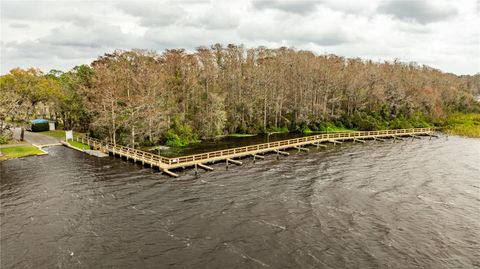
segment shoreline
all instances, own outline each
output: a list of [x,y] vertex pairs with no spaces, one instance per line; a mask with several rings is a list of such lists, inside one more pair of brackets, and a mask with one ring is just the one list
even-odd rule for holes
[[27,157],[38,156],[48,155],[48,152],[45,151],[38,146],[33,144],[25,144],[25,145],[6,147],[4,147],[0,148],[0,152],[2,153],[0,156],[0,162],[15,159]]

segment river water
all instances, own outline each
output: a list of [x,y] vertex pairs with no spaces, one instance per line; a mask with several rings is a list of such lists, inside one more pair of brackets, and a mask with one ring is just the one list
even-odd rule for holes
[[315,134],[289,133],[274,133],[269,135],[265,134],[261,134],[245,137],[230,137],[228,136],[216,139],[205,139],[198,143],[191,144],[185,147],[169,147],[160,150],[156,149],[151,151],[152,153],[156,153],[166,157],[178,157],[183,156],[203,153],[231,148],[240,147],[283,140],[312,135]]
[[244,166],[231,166],[226,172],[224,164],[214,164],[215,171],[202,173],[196,179],[191,169],[180,173],[181,177],[172,179],[154,170],[113,158],[96,158],[62,147],[48,148],[49,155],[1,162],[1,268],[309,268],[480,268],[480,140],[455,137],[428,140],[372,142],[364,144],[350,144],[295,154],[276,160],[273,154],[256,163],[246,159]]

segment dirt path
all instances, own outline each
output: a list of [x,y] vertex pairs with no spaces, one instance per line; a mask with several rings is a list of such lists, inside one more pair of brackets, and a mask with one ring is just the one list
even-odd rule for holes
[[[60,139],[38,133],[31,132],[25,131],[24,135],[24,139],[26,142],[40,146],[44,145],[55,144],[60,142]],[[20,128],[15,128],[13,137],[19,140],[20,138]]]

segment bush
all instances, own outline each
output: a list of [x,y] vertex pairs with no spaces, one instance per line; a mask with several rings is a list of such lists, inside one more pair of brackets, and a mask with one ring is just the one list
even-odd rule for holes
[[409,121],[402,117],[403,118],[398,118],[391,121],[390,120],[389,127],[392,129],[407,129],[412,128],[412,124]]
[[381,123],[375,118],[371,116],[361,112],[362,113],[357,113],[355,114],[353,123],[357,129],[364,131],[371,131],[380,129],[384,129]]
[[248,129],[246,124],[243,122],[241,122],[236,131],[236,133],[244,134],[248,133]]
[[267,130],[268,133],[287,133],[289,132],[288,127],[269,127]]
[[166,145],[174,147],[181,147],[186,146],[193,143],[197,143],[201,141],[198,139],[198,135],[193,132],[192,128],[188,125],[185,124],[168,130],[165,136],[166,140]]
[[309,127],[305,125],[306,126],[301,126],[300,131],[301,133],[306,134],[311,133],[312,131]]
[[417,113],[412,117],[411,122],[414,128],[426,128],[431,127],[431,124],[428,123],[428,119],[422,114],[421,113]]
[[9,142],[10,138],[8,135],[0,135],[0,144],[7,144]]
[[332,129],[336,129],[336,127],[333,123],[329,122],[323,122],[318,125],[318,131],[324,132],[328,132],[332,130]]
[[296,126],[294,130],[299,133],[307,134],[312,132],[307,123],[304,122],[302,123],[298,126]]
[[345,128],[347,129],[351,129],[355,128],[355,126],[352,122],[352,118],[345,115],[340,119],[340,121],[341,125]]
[[251,125],[249,125],[246,130],[246,133],[251,134],[259,133],[263,133],[265,131],[263,127],[264,126],[257,126],[253,124]]
[[175,132],[175,130],[171,129],[167,131],[166,136],[166,145],[176,147],[184,146],[184,143],[180,138]]

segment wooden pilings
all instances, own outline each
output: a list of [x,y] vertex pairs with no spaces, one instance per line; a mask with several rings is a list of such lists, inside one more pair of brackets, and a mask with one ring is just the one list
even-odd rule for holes
[[240,161],[235,160],[231,159],[228,159],[226,160],[237,165],[242,165],[242,162]]
[[262,159],[266,158],[263,156],[254,154],[253,157],[261,159]]
[[178,174],[176,174],[172,172],[167,169],[161,169],[162,172],[169,175],[173,177],[178,177]]
[[317,143],[313,143],[311,144],[317,147],[317,148],[322,147],[327,148],[327,146],[318,142]]
[[227,158],[226,161],[226,168],[228,171],[229,164],[230,162],[235,164],[238,165],[242,165],[242,162],[240,161],[235,160]]
[[282,155],[289,156],[290,154],[288,152],[279,150],[274,151],[277,152],[277,153]]
[[198,166],[206,170],[213,171],[214,169],[213,168],[208,166],[201,163],[198,163]]
[[198,167],[208,170],[213,170],[213,168],[203,164],[221,161],[225,161],[227,169],[230,162],[241,166],[241,161],[232,159],[252,156],[255,162],[257,158],[264,159],[261,154],[275,152],[278,160],[280,155],[290,155],[284,150],[294,148],[300,151],[308,151],[307,145],[313,145],[317,147],[328,147],[322,143],[329,142],[335,145],[341,144],[345,141],[349,141],[365,143],[365,139],[372,139],[385,142],[385,138],[393,138],[394,143],[397,139],[404,140],[400,137],[405,137],[409,136],[413,139],[417,138],[421,135],[428,135],[432,138],[434,129],[430,128],[417,128],[415,129],[406,129],[341,133],[317,134],[315,135],[284,140],[216,151],[172,158],[165,157],[155,154],[87,137],[76,138],[77,141],[88,145],[93,148],[99,148],[107,152],[124,157],[128,160],[132,159],[136,162],[140,162],[144,165],[147,164],[151,167],[157,167],[166,174],[173,176],[179,176],[169,170],[194,166],[196,174],[198,174]]
[[256,158],[263,159],[264,159],[264,156],[253,154],[252,155],[254,163],[256,162]]
[[404,139],[400,137],[395,135],[394,137],[393,135],[393,143],[397,142],[395,141],[398,140],[403,141]]
[[431,138],[433,137],[438,138],[440,137],[434,134],[430,133],[429,134],[429,140],[433,139]]
[[297,146],[293,147],[299,150],[297,151],[309,151],[309,149],[307,148]]
[[421,139],[421,137],[411,134],[410,136],[412,137],[412,141],[414,139]]
[[337,145],[335,144],[340,144],[344,143],[336,140],[329,140],[327,141],[334,144],[335,147]]
[[283,155],[288,156],[291,154],[287,153],[289,152],[278,150],[273,151],[277,153],[277,161],[279,158],[280,154]]
[[196,176],[199,174],[198,169],[198,167],[202,168],[209,171],[213,171],[214,169],[212,167],[205,165],[201,163],[198,163],[194,164],[194,172]]

